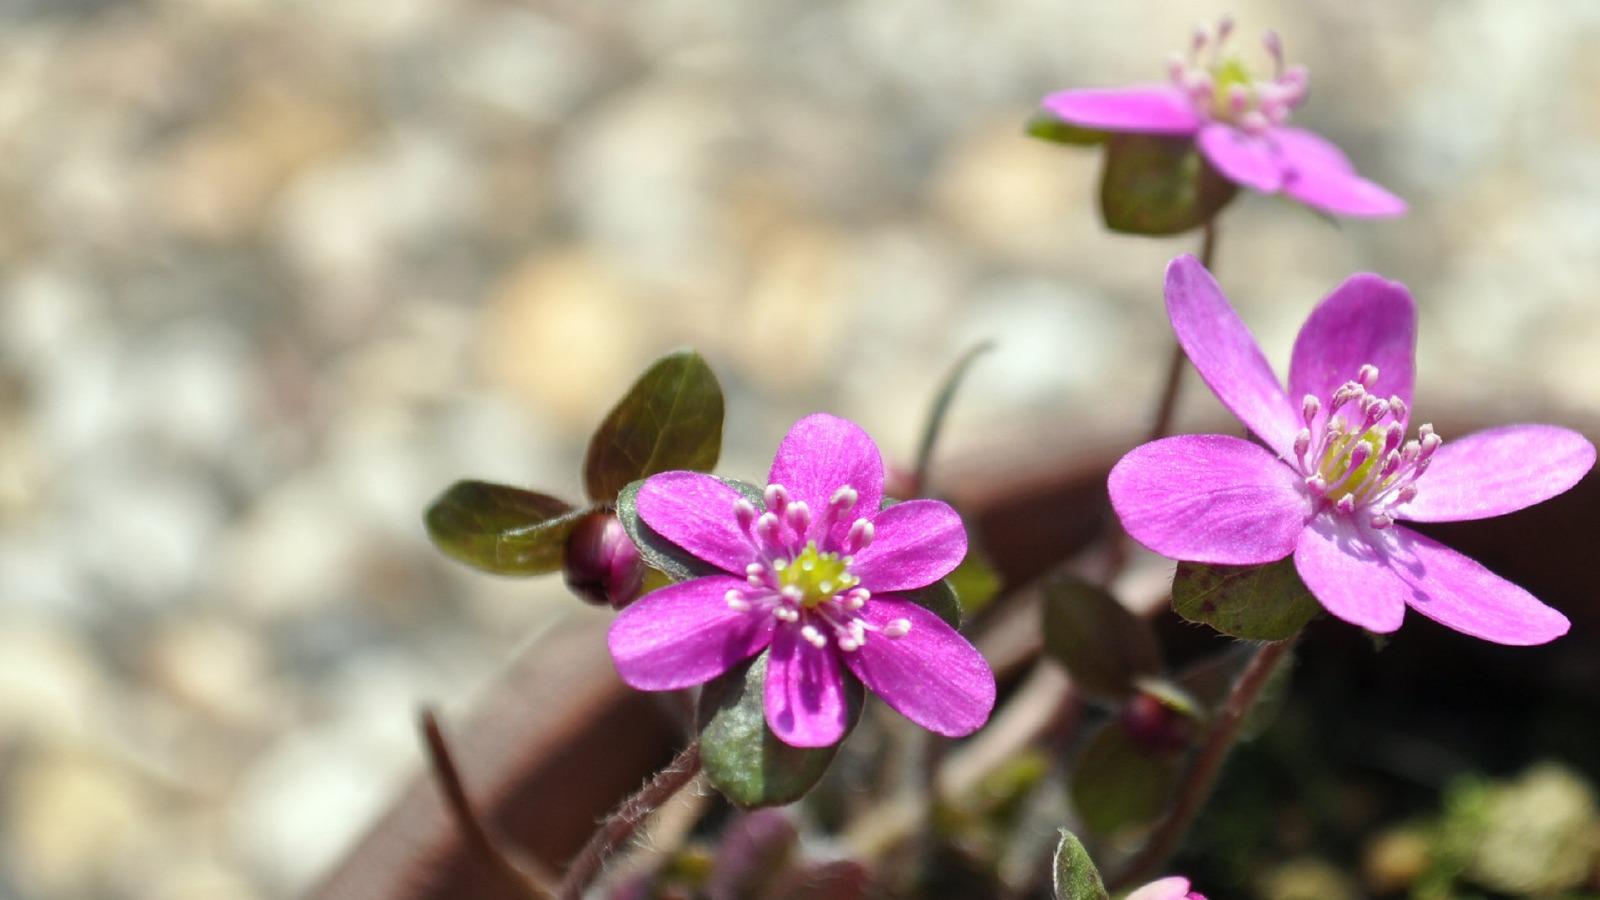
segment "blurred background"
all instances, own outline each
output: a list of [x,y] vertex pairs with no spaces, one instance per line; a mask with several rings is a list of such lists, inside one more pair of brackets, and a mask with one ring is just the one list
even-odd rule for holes
[[[1105,234],[1094,211],[1099,154],[1031,142],[1021,132],[1040,95],[1061,87],[1158,79],[1195,22],[1234,12],[1246,42],[1273,26],[1312,75],[1312,96],[1296,120],[1337,140],[1364,171],[1413,203],[1406,219],[1332,225],[1282,201],[1245,195],[1222,216],[1218,273],[1278,365],[1310,303],[1355,269],[1405,280],[1423,307],[1418,408],[1589,423],[1600,404],[1600,7],[1590,2],[1196,2],[688,0],[0,0],[0,896],[285,898],[304,890],[340,856],[420,764],[412,714],[423,699],[463,710],[519,647],[564,617],[588,615],[554,579],[499,581],[451,564],[427,545],[419,513],[445,484],[468,475],[576,496],[586,434],[650,358],[682,344],[704,352],[730,394],[724,472],[757,477],[792,419],[820,408],[857,419],[904,461],[941,372],[973,341],[995,339],[950,424],[945,459],[971,468],[1039,454],[1037,432],[1131,437],[1146,417],[1170,339],[1159,300],[1161,266],[1194,243]],[[1210,401],[1189,390],[1185,416],[1203,420]]]

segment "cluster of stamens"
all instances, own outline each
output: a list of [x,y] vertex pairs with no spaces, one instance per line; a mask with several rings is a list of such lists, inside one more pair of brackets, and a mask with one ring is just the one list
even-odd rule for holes
[[729,590],[725,596],[727,605],[736,611],[769,614],[781,622],[799,626],[799,636],[817,648],[826,648],[831,638],[846,653],[860,648],[871,631],[890,638],[902,638],[911,628],[909,620],[899,618],[879,628],[865,622],[858,613],[872,595],[849,570],[856,555],[874,540],[874,525],[867,518],[855,518],[837,550],[823,550],[808,534],[819,534],[826,545],[837,524],[845,520],[858,502],[859,492],[847,485],[836,490],[817,522],[805,500],[793,500],[782,485],[768,485],[763,498],[766,511],[758,511],[752,503],[742,498],[734,504],[735,519],[757,556],[746,568],[747,588]]
[[1369,393],[1380,375],[1375,365],[1362,365],[1355,380],[1344,383],[1329,398],[1326,421],[1314,432],[1313,427],[1323,408],[1322,400],[1308,393],[1301,402],[1304,425],[1293,443],[1294,461],[1304,478],[1305,487],[1321,509],[1330,508],[1341,515],[1354,516],[1359,510],[1372,528],[1381,529],[1394,525],[1393,509],[1414,499],[1418,490],[1415,482],[1425,472],[1442,441],[1429,423],[1421,425],[1416,439],[1405,440],[1408,407],[1397,395],[1386,400]]
[[1266,80],[1256,80],[1236,56],[1225,54],[1224,47],[1233,30],[1232,19],[1224,17],[1213,32],[1197,26],[1188,54],[1175,53],[1169,64],[1169,76],[1173,84],[1183,91],[1202,117],[1229,123],[1249,132],[1258,133],[1284,123],[1293,109],[1303,103],[1308,90],[1308,72],[1303,66],[1285,66],[1281,39],[1273,30],[1265,33],[1263,43],[1273,63],[1273,78]]

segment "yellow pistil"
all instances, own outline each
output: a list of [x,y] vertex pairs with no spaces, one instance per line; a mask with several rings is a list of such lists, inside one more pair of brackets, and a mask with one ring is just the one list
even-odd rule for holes
[[838,553],[821,553],[814,542],[809,542],[803,551],[786,563],[780,562],[773,565],[782,588],[796,588],[803,594],[799,602],[806,608],[812,608],[840,593],[855,587],[860,580],[848,572],[846,561]]
[[[1384,440],[1381,429],[1374,427],[1358,435],[1346,435],[1333,440],[1317,472],[1331,488],[1326,495],[1327,500],[1334,502],[1363,488],[1376,467],[1382,465]],[[1357,441],[1366,444],[1369,452],[1366,460],[1350,476],[1350,448]]]

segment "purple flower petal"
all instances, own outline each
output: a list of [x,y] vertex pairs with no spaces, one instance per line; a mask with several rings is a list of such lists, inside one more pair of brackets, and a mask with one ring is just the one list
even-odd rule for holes
[[[1371,393],[1384,399],[1397,395],[1409,405],[1413,394],[1416,333],[1416,307],[1405,286],[1371,274],[1356,274],[1346,279],[1318,304],[1301,328],[1294,345],[1289,377],[1290,395],[1296,404],[1307,394],[1315,396],[1324,404],[1311,428],[1316,432],[1327,419],[1329,398],[1339,386],[1356,378],[1361,365],[1371,363],[1380,371]],[[1348,420],[1352,414],[1348,409],[1343,412]]]
[[848,706],[838,650],[832,646],[818,648],[799,637],[797,627],[785,625],[777,629],[773,638],[764,687],[765,717],[770,728],[784,743],[799,747],[825,747],[838,743],[847,728]]
[[1108,487],[1113,506],[1129,535],[1149,549],[1174,559],[1217,564],[1259,564],[1282,559],[1293,551],[1312,509],[1296,472],[1269,452],[1243,439],[1221,435],[1188,435],[1163,439],[1142,445],[1124,456],[1111,471]]
[[1570,430],[1549,425],[1514,425],[1478,432],[1443,443],[1435,453],[1426,473],[1416,482],[1419,494],[1412,502],[1396,509],[1395,517],[1420,522],[1460,521],[1503,515],[1538,503],[1570,490],[1591,468],[1596,460],[1596,448],[1584,436]]
[[1179,876],[1172,876],[1149,883],[1127,895],[1123,900],[1186,900],[1191,896],[1189,879]]
[[948,505],[939,500],[919,499],[896,504],[878,513],[873,520],[875,535],[871,544],[855,555],[849,571],[861,579],[861,586],[875,593],[918,588],[930,584],[954,570],[968,551],[966,534],[960,516]]
[[1536,599],[1529,592],[1494,574],[1474,560],[1403,526],[1395,526],[1384,533],[1390,540],[1386,550],[1391,571],[1411,589],[1405,601],[1414,610],[1454,630],[1495,643],[1522,646],[1544,644],[1566,633],[1571,625],[1564,615]]
[[885,702],[913,722],[936,733],[954,737],[967,735],[985,724],[994,705],[995,681],[989,665],[973,646],[935,614],[901,597],[878,595],[869,600],[859,613],[870,625],[881,628],[896,620],[906,619],[911,627],[902,637],[892,638],[880,633],[869,633],[863,646],[843,656],[854,673]]
[[1068,123],[1086,128],[1114,132],[1181,135],[1194,133],[1200,126],[1200,118],[1183,92],[1169,85],[1149,85],[1117,88],[1066,90],[1049,95],[1041,102],[1044,108]]
[[691,471],[672,471],[649,477],[637,495],[637,509],[644,522],[665,538],[698,558],[731,572],[742,574],[747,564],[758,556],[749,537],[740,530],[734,517],[734,504],[743,497],[733,488],[711,476]]
[[690,580],[651,592],[622,611],[609,627],[608,642],[618,673],[627,684],[642,690],[670,690],[704,683],[760,651],[771,641],[775,618],[758,612],[730,610],[725,599],[728,590],[748,587],[744,579],[718,575]]
[[1399,216],[1407,210],[1407,203],[1389,191],[1357,174],[1347,158],[1339,148],[1314,133],[1301,129],[1284,127],[1273,130],[1272,137],[1285,170],[1284,192],[1295,199],[1335,215],[1374,217]]
[[1406,600],[1411,591],[1389,569],[1384,555],[1369,539],[1370,531],[1359,528],[1349,520],[1322,514],[1304,530],[1294,554],[1294,562],[1302,581],[1328,612],[1343,620],[1373,632],[1388,633],[1397,630],[1403,620]]
[[870,518],[877,512],[882,500],[884,467],[879,449],[866,432],[853,422],[826,414],[813,414],[797,422],[782,440],[769,473],[768,483],[782,485],[794,500],[805,500],[813,515],[812,539],[826,550],[832,545],[827,536],[820,534],[824,510],[839,487],[848,486],[857,491],[858,499],[853,511],[836,523],[832,533],[835,540],[846,532],[854,518],[864,516]]
[[1230,125],[1212,122],[1199,130],[1197,143],[1201,151],[1214,168],[1229,180],[1264,193],[1275,193],[1284,186],[1283,164],[1274,147],[1265,136],[1252,135]]
[[1167,268],[1165,293],[1169,317],[1177,337],[1192,363],[1221,402],[1277,453],[1286,458],[1291,455],[1294,438],[1301,426],[1300,416],[1284,393],[1263,353],[1221,291],[1213,276],[1194,258],[1186,255],[1175,258]]

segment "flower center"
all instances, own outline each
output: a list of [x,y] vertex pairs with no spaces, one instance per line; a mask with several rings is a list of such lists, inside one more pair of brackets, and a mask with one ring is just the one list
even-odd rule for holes
[[1425,472],[1442,441],[1429,423],[1419,427],[1417,439],[1405,441],[1408,406],[1397,395],[1385,400],[1369,393],[1380,375],[1376,365],[1362,365],[1354,380],[1342,384],[1328,399],[1326,420],[1316,422],[1323,411],[1323,401],[1307,394],[1302,403],[1303,428],[1294,440],[1294,463],[1304,477],[1304,485],[1319,507],[1349,516],[1362,513],[1373,528],[1385,528],[1393,524],[1392,509],[1413,500],[1417,494],[1416,480]]
[[749,499],[736,500],[733,510],[736,523],[750,543],[755,558],[745,567],[746,586],[726,591],[726,605],[734,611],[775,617],[782,627],[796,628],[800,637],[820,650],[834,644],[841,652],[854,652],[873,634],[895,640],[909,633],[912,623],[903,617],[875,627],[859,614],[872,595],[849,570],[854,557],[874,540],[874,526],[868,518],[856,518],[841,538],[835,537],[834,525],[844,522],[860,497],[857,491],[848,485],[839,487],[815,522],[807,502],[792,499],[782,485],[769,485],[762,498],[766,509],[760,513]]
[[1188,96],[1195,109],[1202,117],[1227,123],[1251,132],[1260,132],[1284,123],[1292,110],[1304,101],[1308,85],[1308,73],[1303,66],[1285,66],[1281,40],[1275,32],[1268,31],[1262,40],[1273,63],[1273,78],[1257,79],[1238,56],[1225,51],[1225,46],[1233,30],[1232,20],[1224,17],[1213,32],[1197,27],[1188,54],[1174,54],[1169,66],[1169,79]]
[[799,604],[809,610],[840,593],[855,587],[859,582],[858,578],[849,573],[847,560],[838,553],[820,551],[812,540],[791,560],[774,560],[773,564],[780,590],[794,589],[799,592]]

